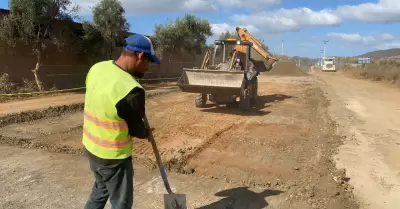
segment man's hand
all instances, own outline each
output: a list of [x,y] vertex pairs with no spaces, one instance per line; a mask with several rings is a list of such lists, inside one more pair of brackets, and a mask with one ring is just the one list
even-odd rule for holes
[[149,124],[146,116],[145,115],[142,119],[143,122],[147,131],[147,135],[148,135],[154,131],[155,129],[150,127],[150,125]]
[[150,129],[150,125],[149,124],[146,116],[145,115],[142,119],[143,122],[146,129]]

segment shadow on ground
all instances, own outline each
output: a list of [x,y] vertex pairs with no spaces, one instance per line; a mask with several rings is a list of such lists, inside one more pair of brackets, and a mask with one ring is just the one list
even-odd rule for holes
[[215,194],[215,196],[220,197],[225,197],[220,200],[216,202],[195,209],[240,209],[244,208],[261,209],[266,207],[269,205],[265,199],[266,197],[279,195],[284,192],[277,190],[264,190],[263,192],[259,193],[254,192],[248,189],[248,187],[240,187],[222,191]]
[[203,112],[221,113],[228,114],[244,115],[249,116],[262,116],[271,113],[270,111],[264,109],[270,106],[269,104],[271,103],[283,101],[287,99],[295,98],[295,97],[287,95],[281,94],[273,94],[271,95],[266,95],[258,96],[255,104],[252,105],[250,110],[246,111],[241,111],[239,108],[239,103],[233,103],[225,105],[226,104],[207,104],[206,108],[201,110]]

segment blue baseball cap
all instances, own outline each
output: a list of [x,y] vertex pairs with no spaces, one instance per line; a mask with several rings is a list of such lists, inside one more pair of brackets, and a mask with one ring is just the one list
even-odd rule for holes
[[156,57],[153,46],[152,41],[147,37],[143,35],[139,34],[133,34],[135,35],[131,35],[125,39],[126,44],[124,47],[125,50],[133,52],[142,52],[148,55],[151,59],[151,61],[157,64],[160,64],[160,60]]

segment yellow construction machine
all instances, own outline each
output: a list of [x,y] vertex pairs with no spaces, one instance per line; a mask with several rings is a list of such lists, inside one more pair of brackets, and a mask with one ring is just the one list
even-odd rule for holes
[[[222,40],[217,40],[214,42],[215,46],[213,54],[210,50],[206,52],[201,68],[191,68],[193,69],[184,68],[182,75],[177,84],[181,91],[185,92],[196,93],[195,100],[196,107],[205,107],[207,100],[218,104],[225,103],[223,104],[235,103],[239,97],[239,108],[242,110],[247,110],[251,108],[251,104],[256,102],[258,87],[258,81],[257,77],[260,72],[270,71],[278,59],[274,58],[267,50],[263,48],[259,41],[254,38],[246,29],[237,27],[236,30],[241,40],[232,39]],[[217,62],[218,57],[221,61]]]

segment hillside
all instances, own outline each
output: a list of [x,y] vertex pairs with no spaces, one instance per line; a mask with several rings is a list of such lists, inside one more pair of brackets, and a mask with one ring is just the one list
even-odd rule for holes
[[357,57],[370,57],[374,59],[387,58],[391,58],[400,59],[400,48],[393,48],[395,49],[381,50],[375,51],[366,53],[366,54],[360,55]]

